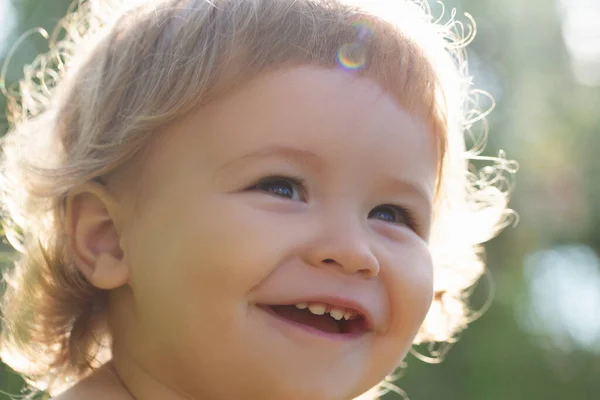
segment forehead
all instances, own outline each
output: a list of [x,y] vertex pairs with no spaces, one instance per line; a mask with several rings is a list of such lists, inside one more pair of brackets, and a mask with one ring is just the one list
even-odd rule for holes
[[[434,136],[419,117],[404,110],[400,104],[375,81],[337,70],[306,66],[268,73],[242,86],[235,92],[208,105],[176,124],[163,138],[165,147],[180,147],[171,154],[179,158],[185,153],[196,154],[195,158],[207,167],[215,167],[252,153],[261,153],[261,149],[294,148],[316,155],[316,163],[324,167],[351,169],[357,174],[364,172],[375,173],[386,171],[426,182],[435,181],[436,152]],[[282,156],[276,152],[263,152],[263,155]],[[170,152],[160,150],[165,156]]]

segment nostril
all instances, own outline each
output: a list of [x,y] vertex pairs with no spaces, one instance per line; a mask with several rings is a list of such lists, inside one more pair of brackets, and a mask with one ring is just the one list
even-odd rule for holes
[[362,269],[357,272],[363,277],[366,278],[371,278],[377,275],[378,274],[374,271],[370,269]]
[[345,265],[340,263],[334,259],[328,258],[321,261],[321,265],[329,265],[341,267],[345,271],[349,273],[355,273],[362,277],[366,278],[370,278],[378,275],[378,271],[371,268],[359,268],[355,269],[349,268]]

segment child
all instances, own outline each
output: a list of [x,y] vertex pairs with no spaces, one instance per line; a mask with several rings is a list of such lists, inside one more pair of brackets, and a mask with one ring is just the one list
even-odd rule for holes
[[465,150],[464,129],[470,128],[469,87],[455,24],[437,25],[424,6],[404,1],[369,1],[352,5],[341,0],[150,0],[122,12],[106,1],[81,3],[62,23],[66,32],[62,40],[51,39],[51,51],[27,72],[18,92],[7,91],[15,127],[3,140],[1,182],[6,234],[22,254],[7,277],[3,309],[2,359],[36,386],[64,400],[79,399],[237,399],[336,400],[377,397],[377,384],[396,369],[414,344],[451,341],[470,319],[465,296],[484,270],[478,245],[494,236],[507,222],[507,189],[502,184],[503,171],[511,173],[511,165],[499,157],[479,175],[467,171],[468,159],[483,158]]

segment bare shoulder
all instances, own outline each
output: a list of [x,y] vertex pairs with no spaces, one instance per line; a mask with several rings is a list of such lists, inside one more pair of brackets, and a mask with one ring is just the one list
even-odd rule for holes
[[79,382],[71,388],[62,393],[57,396],[52,398],[52,400],[132,400],[127,392],[121,385],[118,379],[111,372],[109,368],[106,366],[99,369],[93,374]]

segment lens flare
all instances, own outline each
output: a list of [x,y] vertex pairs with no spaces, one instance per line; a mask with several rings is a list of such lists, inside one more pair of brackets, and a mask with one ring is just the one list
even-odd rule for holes
[[366,49],[364,44],[355,42],[356,43],[348,43],[341,46],[337,54],[336,58],[338,63],[343,69],[351,71],[359,70],[365,67],[366,61]]
[[358,20],[353,23],[353,27],[357,30],[357,40],[360,41],[364,41],[368,39],[373,36],[374,32],[374,30],[370,21],[364,20]]
[[350,43],[346,43],[340,47],[336,55],[336,59],[340,67],[349,71],[356,71],[364,68],[366,64],[367,46],[367,42],[373,35],[374,30],[373,29],[370,22],[365,20],[360,20],[353,23],[353,26],[356,31],[356,40]]

